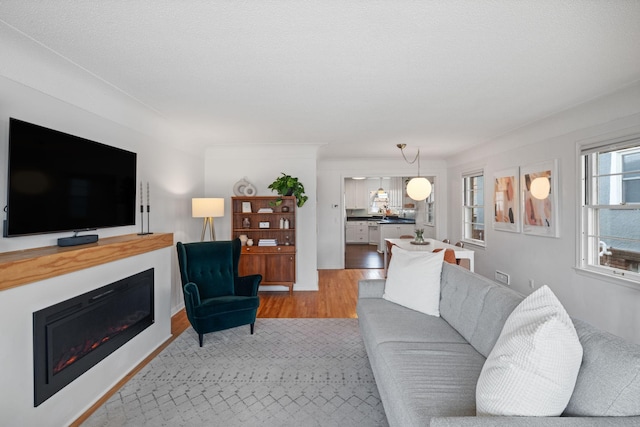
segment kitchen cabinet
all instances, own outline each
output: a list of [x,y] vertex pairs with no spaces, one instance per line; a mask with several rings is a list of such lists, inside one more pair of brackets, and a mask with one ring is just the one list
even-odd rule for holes
[[[238,269],[241,276],[252,274],[259,274],[263,276],[260,286],[276,285],[288,287],[291,294],[296,278],[296,200],[294,196],[255,196],[253,197],[232,197],[232,239],[244,235],[253,240],[253,246],[245,246],[241,247],[241,254]],[[260,240],[274,242],[276,246],[260,246]],[[280,228],[280,220],[288,220],[289,228]],[[276,201],[281,198],[283,203],[275,207]]]
[[368,209],[369,193],[366,180],[345,179],[345,209]]
[[392,238],[399,238],[403,235],[409,235],[414,236],[415,224],[380,224],[379,227],[380,234],[380,238],[378,246],[378,252],[384,253],[385,247],[385,239]]
[[346,225],[345,234],[345,241],[348,245],[350,243],[354,243],[369,244],[369,234],[368,225],[367,221],[347,221]]

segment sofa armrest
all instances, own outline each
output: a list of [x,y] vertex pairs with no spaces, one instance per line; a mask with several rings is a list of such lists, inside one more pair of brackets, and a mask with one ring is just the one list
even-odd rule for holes
[[485,416],[481,417],[435,417],[431,419],[429,426],[432,427],[516,427],[520,426],[559,427],[590,427],[613,426],[637,426],[640,422],[640,417],[492,417]]
[[258,288],[260,283],[262,279],[262,275],[258,274],[253,274],[255,275],[239,276],[235,277],[234,282],[234,291],[235,295],[242,296],[256,296],[258,292]]
[[385,279],[368,279],[364,280],[360,280],[358,283],[358,298],[382,298],[384,293],[385,283]]

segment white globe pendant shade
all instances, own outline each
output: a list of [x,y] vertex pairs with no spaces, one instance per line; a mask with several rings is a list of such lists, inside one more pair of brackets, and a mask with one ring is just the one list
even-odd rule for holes
[[417,177],[410,180],[407,185],[407,193],[410,198],[417,201],[421,201],[426,199],[431,194],[432,188],[431,183],[426,178],[422,177]]
[[545,177],[536,177],[531,183],[530,190],[531,194],[534,198],[542,200],[548,197],[550,193],[550,182],[549,178]]

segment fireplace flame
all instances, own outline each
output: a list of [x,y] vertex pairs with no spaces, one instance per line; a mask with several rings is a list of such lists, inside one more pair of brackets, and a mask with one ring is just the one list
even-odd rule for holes
[[60,357],[58,362],[54,364],[53,371],[54,375],[71,365],[92,351],[93,351],[117,335],[123,332],[148,314],[144,312],[139,312],[134,315],[128,317],[122,325],[108,328],[104,331],[105,335],[102,337],[90,339],[81,344],[70,348]]

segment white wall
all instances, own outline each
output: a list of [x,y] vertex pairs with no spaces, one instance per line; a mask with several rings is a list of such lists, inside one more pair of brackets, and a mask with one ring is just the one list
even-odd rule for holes
[[[302,207],[297,209],[296,241],[297,260],[296,264],[297,270],[294,290],[318,290],[317,259],[316,201],[316,161],[317,145],[256,145],[241,146],[217,146],[207,149],[205,155],[205,193],[199,197],[225,197],[225,218],[215,218],[216,234],[217,239],[229,239],[231,235],[231,212],[230,199],[233,195],[233,187],[236,182],[245,178],[256,187],[258,196],[271,196],[278,195],[267,188],[282,172],[297,177],[303,183],[308,200]],[[269,290],[278,290],[287,289],[273,286]]]
[[[168,338],[170,331],[170,316],[183,306],[175,248],[166,249],[0,292],[1,341],[12,345],[4,345],[0,351],[3,386],[0,395],[0,411],[6,425],[66,425],[84,412],[88,407],[149,353]],[[13,117],[135,152],[138,156],[138,180],[151,183],[151,232],[173,232],[175,240],[194,240],[199,234],[201,223],[191,218],[191,198],[204,192],[202,157],[176,148],[173,132],[165,126],[161,116],[80,68],[0,24],[0,51],[4,59],[0,68],[0,202],[3,208],[6,202],[9,117]],[[34,311],[148,268],[156,267],[156,323],[134,339],[37,408],[33,408],[33,381],[31,316]],[[58,233],[0,239],[0,252],[55,245],[58,237],[67,237],[71,233]],[[136,226],[97,230],[100,238],[140,232],[140,219],[138,215]]]
[[[319,160],[318,165],[317,177],[318,187],[318,269],[344,269],[344,230],[345,226],[344,185],[344,178],[356,176],[414,176],[417,171],[416,166],[407,164],[398,150],[397,158],[389,159],[334,160]],[[425,230],[425,236],[441,239],[445,237],[447,228],[447,176],[446,163],[442,161],[432,161],[421,159],[421,176],[434,176],[436,188],[436,224],[434,230]]]
[[[84,412],[87,408],[148,354],[168,338],[170,331],[170,316],[183,306],[175,248],[166,249],[0,292],[1,341],[12,345],[4,345],[0,351],[3,386],[0,395],[0,411],[6,425],[66,425]],[[0,24],[0,51],[4,59],[0,68],[0,201],[3,208],[6,202],[9,118],[13,117],[135,152],[138,156],[138,180],[150,183],[151,192],[151,232],[173,232],[175,240],[193,240],[193,236],[199,236],[200,222],[191,218],[191,198],[203,191],[203,162],[201,157],[175,147],[172,130],[164,126],[162,117],[94,76]],[[156,267],[156,322],[144,332],[38,407],[33,408],[33,380],[31,316],[34,311],[148,268]],[[67,237],[71,233],[58,233],[0,239],[0,252],[55,245],[58,237]],[[140,232],[140,218],[135,226],[97,230],[100,238]]]
[[[199,223],[191,217],[190,197],[203,191],[203,162],[201,157],[177,148],[173,131],[165,126],[161,116],[80,68],[10,29],[0,24],[0,51],[5,59],[0,68],[0,201],[2,208],[6,204],[8,136],[9,118],[13,117],[138,153],[138,180],[150,183],[151,191],[151,232],[173,232],[176,240],[191,240],[199,235]],[[70,236],[70,232],[22,237],[0,238],[0,252],[55,245],[58,238]],[[136,227],[121,227],[97,230],[100,238],[140,232],[140,217],[136,215]],[[179,310],[183,304],[177,268],[172,268],[172,312]],[[173,266],[178,265],[174,253]]]
[[[486,234],[486,249],[466,245],[475,251],[475,271],[493,280],[496,268],[510,274],[513,288],[524,294],[530,293],[529,280],[533,278],[536,288],[545,283],[555,292],[570,314],[594,325],[640,344],[640,285],[630,288],[605,280],[578,273],[574,268],[576,263],[577,224],[579,212],[577,208],[577,182],[580,172],[577,168],[576,142],[594,138],[604,140],[614,135],[640,132],[640,83],[626,89],[563,112],[513,132],[475,149],[449,159],[449,234],[452,240],[461,238],[461,173],[481,167],[485,172]],[[558,158],[559,180],[560,238],[548,238],[492,230],[491,222],[493,193],[492,181],[495,172],[508,168],[528,165]]]

